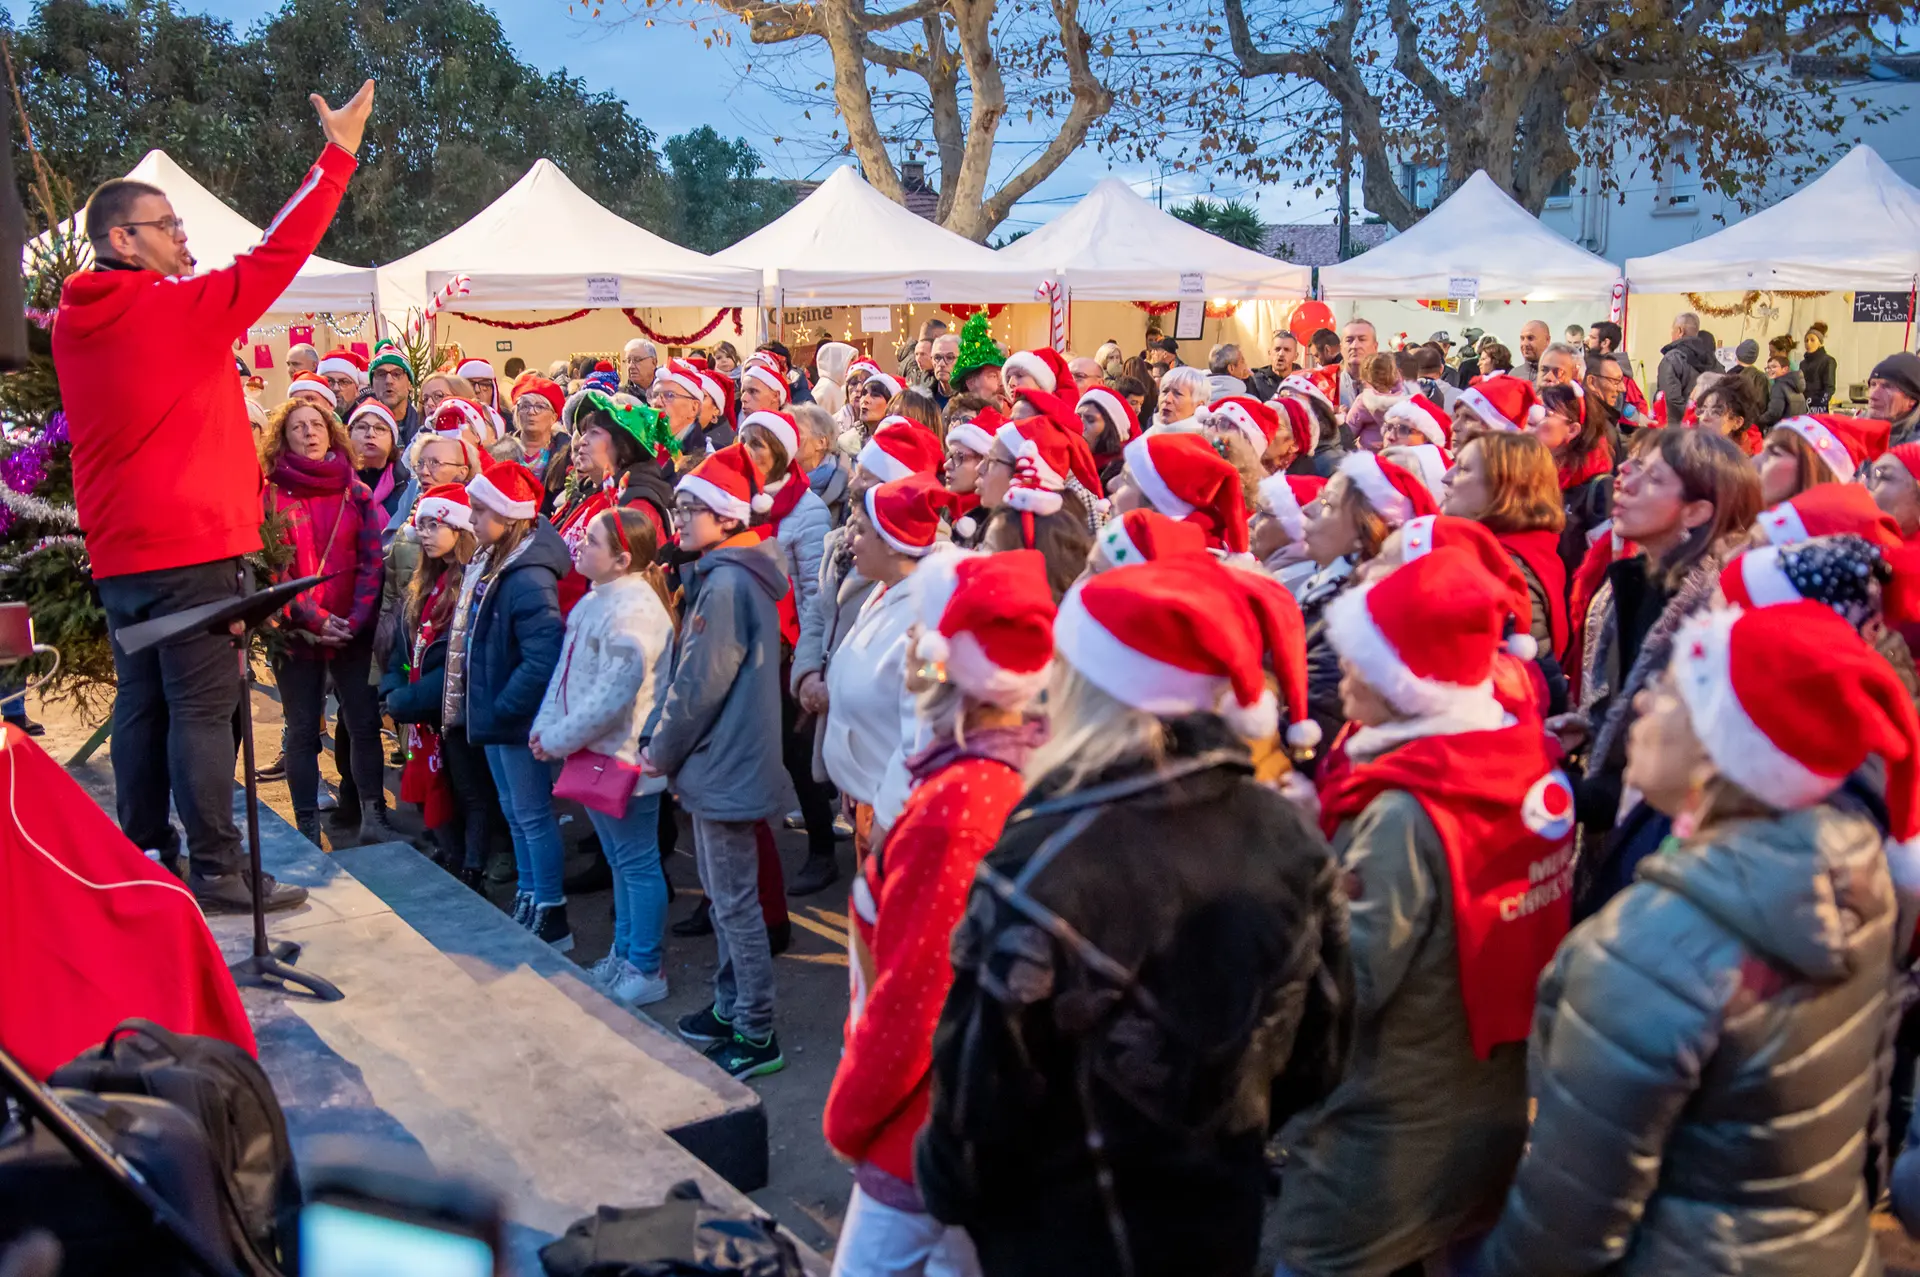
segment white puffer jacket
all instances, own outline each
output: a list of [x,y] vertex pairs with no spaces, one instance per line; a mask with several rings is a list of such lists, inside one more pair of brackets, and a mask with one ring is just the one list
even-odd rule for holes
[[[591,589],[569,615],[561,656],[532,727],[545,753],[560,759],[585,749],[637,765],[642,742],[650,736],[671,677],[674,642],[673,622],[652,584],[641,574],[630,574]],[[667,786],[663,775],[644,779],[635,792],[658,792]]]

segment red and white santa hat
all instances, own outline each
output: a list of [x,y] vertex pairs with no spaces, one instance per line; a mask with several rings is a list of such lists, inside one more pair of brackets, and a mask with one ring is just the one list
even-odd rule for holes
[[1034,480],[1041,488],[1056,493],[1064,489],[1067,475],[1071,472],[1070,450],[1064,433],[1042,416],[1002,422],[995,434],[995,442],[1017,463],[1026,456],[1035,462]]
[[1789,811],[1823,801],[1873,754],[1884,760],[1890,847],[1896,880],[1913,881],[1911,868],[1920,849],[1920,802],[1916,802],[1920,729],[1910,696],[1885,658],[1864,643],[1849,624],[1819,602],[1799,602],[1752,609],[1710,609],[1683,623],[1674,643],[1672,672],[1676,690],[1689,711],[1694,732],[1719,773],[1769,806]]
[[380,400],[370,398],[360,402],[349,414],[348,425],[364,416],[371,416],[382,422],[397,441],[399,436],[399,426],[391,411]]
[[1015,397],[1039,412],[1039,418],[1020,418],[1023,429],[1050,430],[1065,451],[1066,466],[1062,473],[1070,476],[1095,499],[1104,498],[1104,490],[1090,446],[1087,441],[1071,395],[1052,394],[1029,387],[1020,387],[1014,393]]
[[1312,454],[1317,447],[1319,429],[1317,419],[1311,409],[1295,395],[1282,395],[1270,401],[1275,410],[1282,415],[1291,433],[1297,450],[1303,454]]
[[338,408],[338,398],[330,385],[325,378],[317,373],[301,372],[291,379],[288,390],[289,399],[297,393],[308,393],[324,398],[329,405]]
[[942,513],[952,511],[957,505],[957,495],[944,488],[931,473],[916,473],[868,488],[864,497],[865,509],[870,521],[881,536],[896,552],[920,559],[932,552],[936,544]]
[[1171,518],[1197,523],[1207,535],[1209,546],[1239,555],[1248,549],[1248,519],[1238,471],[1197,434],[1174,433],[1142,436],[1127,445],[1123,454],[1127,470],[1152,507]]
[[1073,381],[1064,357],[1057,351],[1047,346],[1032,350],[1016,352],[1008,357],[1003,366],[1003,375],[1019,372],[1032,377],[1043,391],[1052,395],[1073,387]]
[[1316,399],[1332,411],[1337,407],[1322,388],[1310,378],[1301,373],[1293,373],[1281,381],[1281,389],[1288,392]]
[[748,415],[740,424],[740,430],[756,426],[766,430],[779,440],[790,462],[798,458],[799,438],[796,420],[788,413],[765,410],[756,410]]
[[948,427],[946,441],[948,448],[959,447],[982,457],[990,454],[996,433],[1008,420],[995,409],[989,407],[982,409],[968,420],[954,423]]
[[1207,550],[1205,535],[1196,524],[1173,520],[1155,510],[1134,509],[1107,522],[1096,536],[1096,571],[1124,567],[1182,554],[1204,555]]
[[495,370],[489,361],[476,357],[468,357],[461,360],[455,370],[455,375],[466,380],[494,380],[496,376]]
[[1280,427],[1280,413],[1271,406],[1249,396],[1229,396],[1214,402],[1198,414],[1201,424],[1205,427],[1236,432],[1249,444],[1256,458],[1262,456]]
[[1891,425],[1889,421],[1831,415],[1804,415],[1782,419],[1776,427],[1792,430],[1803,439],[1841,482],[1852,481],[1860,465],[1875,459],[1889,450]]
[[745,359],[745,366],[764,366],[784,378],[791,368],[787,358],[772,350],[763,348],[754,351]]
[[1437,505],[1445,498],[1444,477],[1450,467],[1444,452],[1434,444],[1422,443],[1414,445],[1400,445],[1384,451],[1394,453],[1392,461],[1410,463],[1405,468],[1414,470],[1425,484]]
[[1258,485],[1260,495],[1268,512],[1279,522],[1291,542],[1304,540],[1304,507],[1319,498],[1328,480],[1317,476],[1297,476],[1281,473],[1267,476]]
[[504,461],[491,464],[465,486],[471,503],[483,506],[506,519],[523,520],[535,519],[545,495],[544,485],[530,470],[519,462]]
[[1005,709],[1022,709],[1046,687],[1052,664],[1055,608],[1042,553],[1034,550],[1013,550],[989,555],[958,552],[928,556],[908,580],[922,625],[909,659],[943,665],[945,679],[973,698]]
[[1123,395],[1105,385],[1095,385],[1081,394],[1075,406],[1077,411],[1091,405],[1100,410],[1110,422],[1117,427],[1123,444],[1138,436],[1141,431],[1137,415]]
[[879,365],[870,356],[860,356],[849,363],[843,381],[846,386],[863,386],[868,379],[882,371]]
[[1298,750],[1317,746],[1322,733],[1307,715],[1305,629],[1299,608],[1283,586],[1258,574],[1225,566],[1208,556],[1177,555],[1084,578],[1064,598],[1054,627],[1058,656],[1098,688],[1123,704],[1164,719],[1205,712],[1219,713],[1240,737],[1264,741],[1279,729],[1279,705],[1264,681],[1269,662],[1287,699],[1291,720],[1285,743]]
[[437,405],[428,427],[437,434],[457,434],[464,428],[472,428],[477,436],[483,428],[494,430],[493,418],[488,414],[485,406],[464,397],[450,396]]
[[1443,450],[1450,448],[1451,434],[1451,421],[1442,409],[1425,396],[1416,393],[1394,405],[1385,413],[1384,424],[1404,423],[1424,436],[1427,442]]
[[856,464],[884,482],[896,481],[914,474],[934,475],[944,461],[944,451],[937,436],[923,426],[902,417],[890,416],[883,421],[859,452]]
[[1403,563],[1413,561],[1439,549],[1461,550],[1473,557],[1487,574],[1502,584],[1506,591],[1509,626],[1504,642],[1507,652],[1523,661],[1536,659],[1539,646],[1532,636],[1532,603],[1527,580],[1510,554],[1486,526],[1472,519],[1442,515],[1428,515],[1411,519],[1400,530]]
[[359,384],[364,386],[368,380],[368,362],[366,358],[347,348],[337,348],[327,352],[319,361],[317,370],[320,375],[352,375]]
[[685,359],[672,358],[657,366],[652,388],[657,388],[663,381],[683,389],[696,399],[707,397],[707,387],[699,369]]
[[700,369],[699,374],[703,394],[711,402],[730,420],[732,415],[733,383],[730,379],[707,369]]
[[754,382],[774,392],[783,406],[788,398],[788,386],[781,372],[775,367],[766,362],[749,362],[742,370],[742,384],[748,381]]
[[751,458],[742,444],[735,443],[711,453],[675,485],[675,493],[685,493],[717,516],[748,524],[754,514],[763,513],[772,507],[772,499],[766,492]]
[[1367,451],[1358,451],[1343,457],[1338,470],[1359,490],[1371,509],[1391,527],[1397,528],[1413,517],[1439,513],[1436,499],[1424,480],[1398,464]]
[[1791,545],[1817,537],[1847,533],[1857,535],[1888,550],[1902,545],[1898,524],[1880,509],[1864,486],[1848,483],[1819,484],[1759,514],[1755,524],[1773,546]]
[[878,382],[885,388],[889,401],[903,391],[903,384],[898,378],[881,371],[876,367],[866,375],[860,383],[863,387]]
[[416,504],[412,517],[416,524],[423,519],[434,519],[444,524],[468,531],[473,529],[470,495],[466,487],[458,484],[440,484],[428,489]]
[[1493,687],[1493,660],[1503,641],[1510,609],[1509,590],[1464,549],[1446,548],[1424,554],[1392,572],[1339,595],[1326,607],[1326,636],[1337,654],[1398,712],[1417,718],[1445,718],[1476,730],[1488,730],[1505,720]]
[[1510,431],[1524,431],[1544,418],[1545,413],[1532,383],[1511,374],[1494,374],[1478,379],[1462,393],[1461,399],[1481,422],[1494,429]]

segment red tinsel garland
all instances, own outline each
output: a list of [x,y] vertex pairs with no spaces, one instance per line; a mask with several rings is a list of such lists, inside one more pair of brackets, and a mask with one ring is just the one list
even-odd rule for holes
[[[1209,301],[1204,308],[1205,318],[1217,320],[1229,318],[1236,315],[1240,302],[1228,302],[1218,307]],[[1152,316],[1163,316],[1174,312],[1181,303],[1175,302],[1158,303],[1135,301],[1133,305]]]
[[737,337],[743,333],[742,311],[740,307],[721,310],[710,323],[694,333],[686,335],[670,335],[656,331],[640,318],[632,308],[623,308],[623,313],[636,328],[652,341],[668,345],[691,345],[716,331],[724,321],[731,319],[733,331]]
[[997,319],[1007,308],[1007,304],[998,303],[985,305],[958,303],[942,303],[940,309],[950,315],[963,320],[984,309],[990,320]]
[[581,309],[567,315],[548,320],[538,321],[500,321],[464,312],[446,312],[457,318],[484,326],[501,329],[520,331],[536,329],[558,325],[578,319],[591,313],[590,309]]

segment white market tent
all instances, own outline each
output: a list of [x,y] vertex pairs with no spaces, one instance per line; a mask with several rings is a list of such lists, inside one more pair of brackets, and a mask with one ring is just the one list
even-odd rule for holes
[[997,252],[1001,260],[1030,267],[1036,276],[1063,281],[1073,301],[1164,301],[1185,295],[1236,300],[1304,298],[1310,286],[1311,270],[1240,247],[1164,212],[1116,177],[1101,180],[1066,213]]
[[[155,185],[167,195],[176,215],[184,221],[197,275],[232,264],[236,257],[259,244],[264,232],[201,185],[161,149],[150,150],[125,177]],[[269,313],[368,312],[374,308],[375,272],[370,268],[352,266],[315,255],[302,266],[290,288],[268,309]],[[67,224],[67,234],[78,234],[77,220]],[[29,256],[46,237],[42,236],[29,246]]]
[[457,311],[492,312],[613,306],[751,307],[758,304],[759,273],[718,264],[715,260],[672,243],[617,216],[582,191],[552,162],[542,157],[512,187],[459,228],[378,271],[381,307],[391,315],[422,308],[457,274],[469,277],[469,290],[446,304]]
[[1654,255],[1626,260],[1628,284],[1638,293],[1663,293],[1764,290],[1768,289],[1908,291],[1920,277],[1920,189],[1904,181],[1869,146],[1859,145],[1819,178],[1789,197],[1714,234]]
[[1478,299],[1538,302],[1606,298],[1621,277],[1620,269],[1549,229],[1498,187],[1484,171],[1477,171],[1451,195],[1410,228],[1354,259],[1319,269],[1322,297],[1332,300],[1362,298],[1447,299],[1453,280],[1474,280]]
[[768,284],[767,305],[806,302],[823,306],[951,301],[973,303],[1032,302],[1043,275],[920,217],[876,191],[851,167],[842,167],[785,215],[715,255],[713,262],[765,272]]

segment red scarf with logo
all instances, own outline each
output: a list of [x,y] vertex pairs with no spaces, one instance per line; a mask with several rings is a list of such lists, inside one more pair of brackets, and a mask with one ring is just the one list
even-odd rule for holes
[[1570,635],[1567,608],[1567,570],[1559,550],[1560,533],[1543,530],[1496,534],[1496,538],[1505,550],[1523,562],[1528,570],[1539,580],[1548,599],[1549,613],[1548,621],[1551,640],[1551,654],[1558,659],[1566,652]]
[[1402,790],[1415,796],[1442,839],[1449,865],[1461,988],[1473,1049],[1484,1060],[1498,1044],[1526,1040],[1531,1030],[1537,978],[1569,929],[1573,859],[1573,796],[1567,777],[1554,766],[1538,724],[1519,723],[1498,730],[1416,738],[1368,761],[1351,763],[1321,789],[1321,825],[1328,837],[1385,791]]
[[[782,522],[797,506],[809,487],[806,473],[795,462],[790,468],[785,480],[770,493],[773,503],[760,527],[765,538],[776,539]],[[791,588],[782,596],[777,605],[782,637],[789,650],[797,646],[800,630],[797,608],[797,583],[790,582]]]
[[[400,799],[422,806],[424,826],[430,830],[443,827],[452,820],[454,812],[452,791],[444,770],[440,734],[418,723],[404,724],[404,739],[408,756],[400,778]],[[440,634],[434,619],[441,596],[461,574],[451,566],[439,578],[425,600],[420,627],[415,639],[408,676],[409,683],[417,683],[421,676],[420,664],[425,653]]]

